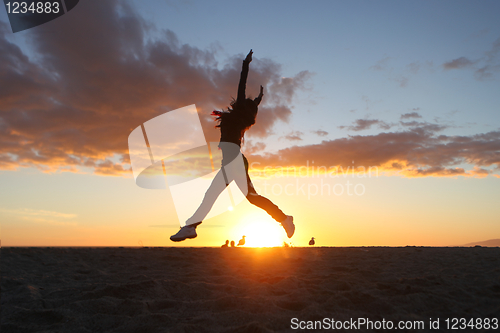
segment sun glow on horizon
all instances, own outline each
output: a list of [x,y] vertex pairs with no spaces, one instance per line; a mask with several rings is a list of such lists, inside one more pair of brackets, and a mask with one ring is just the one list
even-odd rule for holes
[[245,247],[271,247],[282,246],[283,242],[284,231],[282,227],[278,223],[270,221],[266,221],[261,219],[253,219],[243,225],[239,232],[241,236],[245,235],[246,237]]

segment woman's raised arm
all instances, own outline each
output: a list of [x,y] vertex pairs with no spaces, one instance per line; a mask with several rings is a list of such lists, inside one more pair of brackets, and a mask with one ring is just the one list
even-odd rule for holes
[[240,79],[238,87],[237,102],[240,101],[240,102],[246,99],[246,93],[245,95],[246,85],[249,69],[249,64],[252,60],[252,56],[253,52],[251,49],[250,51],[246,57],[243,61],[242,69],[240,77]]

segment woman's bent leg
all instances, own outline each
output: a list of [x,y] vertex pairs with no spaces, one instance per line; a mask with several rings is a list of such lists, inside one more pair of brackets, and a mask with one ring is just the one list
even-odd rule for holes
[[265,210],[268,214],[272,216],[272,218],[278,222],[281,222],[285,220],[287,216],[280,209],[280,208],[268,199],[258,194],[254,191],[253,193],[249,191],[247,198],[249,202],[256,206]]
[[284,221],[288,216],[282,212],[277,205],[276,205],[268,199],[258,194],[255,189],[252,183],[248,173],[248,161],[244,155],[243,156],[245,166],[246,176],[246,181],[247,193],[246,197],[249,202],[258,207],[265,210],[268,214],[272,216],[275,221],[279,222]]

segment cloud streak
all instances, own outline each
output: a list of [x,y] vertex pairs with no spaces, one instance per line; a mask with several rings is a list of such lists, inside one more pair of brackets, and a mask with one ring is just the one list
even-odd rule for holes
[[301,141],[303,133],[299,131],[293,131],[283,137],[286,139],[292,141]]
[[455,69],[459,69],[463,68],[470,67],[476,62],[472,61],[465,57],[461,57],[448,62],[447,62],[443,64],[443,68],[447,70]]
[[422,118],[422,117],[419,113],[415,112],[411,112],[411,113],[402,114],[400,117],[400,119],[405,119],[418,118]]
[[496,72],[500,72],[500,36],[492,43],[492,47],[487,51],[485,52],[483,57],[476,60],[472,60],[468,58],[463,56],[444,63],[443,64],[443,69],[448,70],[470,69],[474,69],[474,77],[478,80],[482,80],[493,79]]
[[39,223],[58,226],[74,226],[78,223],[72,220],[78,216],[75,214],[71,214],[52,211],[31,209],[25,209],[0,209],[0,212],[8,216],[18,219],[30,222]]
[[[362,166],[367,169],[371,167],[376,167],[382,172],[410,177],[444,177],[465,176],[484,177],[489,175],[498,176],[492,172],[500,170],[500,131],[495,131],[469,136],[450,136],[438,134],[441,128],[424,124],[420,126],[417,125],[406,130],[394,132],[363,136],[358,135],[332,140],[323,141],[319,144],[303,146],[296,146],[278,151],[274,154],[268,154],[253,157],[255,171],[262,171],[265,167],[281,169],[297,168],[301,166],[311,165],[313,160],[315,167],[324,166],[327,170],[337,167],[357,166]],[[471,170],[466,170],[463,165],[471,165]]]
[[311,132],[321,137],[327,136],[328,134],[328,132],[323,130],[315,130],[317,131],[313,131]]
[[359,119],[355,120],[353,125],[347,126],[339,126],[340,129],[347,129],[353,131],[360,131],[370,129],[373,125],[377,125],[380,128],[385,130],[390,129],[391,125],[383,121],[376,119]]

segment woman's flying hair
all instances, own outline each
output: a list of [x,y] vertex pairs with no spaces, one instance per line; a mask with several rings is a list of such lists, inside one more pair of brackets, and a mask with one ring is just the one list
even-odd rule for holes
[[243,129],[247,129],[255,124],[256,117],[258,109],[257,104],[254,100],[248,98],[240,102],[233,99],[229,107],[225,110],[215,110],[210,114],[215,117],[215,119],[218,123],[215,127],[228,126],[232,127],[235,126],[240,127]]

